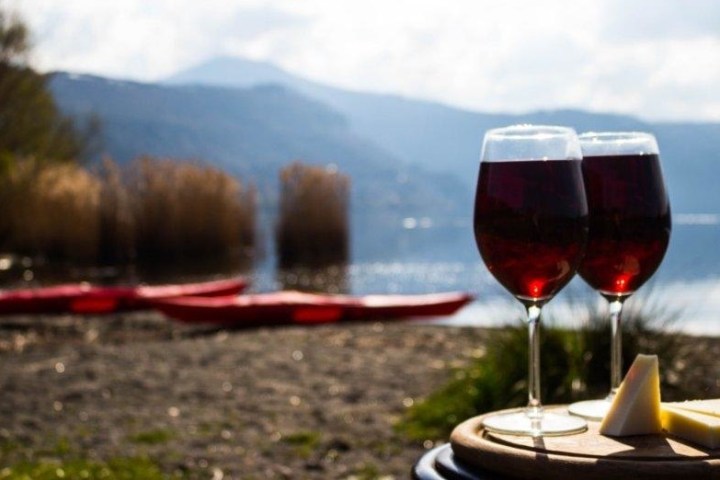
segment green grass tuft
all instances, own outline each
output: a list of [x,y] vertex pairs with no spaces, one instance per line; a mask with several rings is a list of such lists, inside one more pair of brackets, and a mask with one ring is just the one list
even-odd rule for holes
[[[486,355],[469,366],[455,371],[452,379],[443,387],[409,409],[403,419],[396,426],[398,431],[415,440],[438,439],[446,437],[455,426],[463,420],[484,412],[521,406],[527,402],[527,334],[524,324],[494,332],[488,341],[488,350]],[[541,362],[543,373],[542,383],[543,397],[554,403],[570,399],[572,382],[566,373],[574,369],[564,346],[572,342],[573,332],[556,329],[545,329],[543,336],[542,357]]]
[[[487,342],[487,354],[464,368],[456,370],[448,383],[409,409],[395,426],[397,431],[411,439],[419,441],[445,439],[455,426],[464,420],[483,413],[508,408],[524,406],[527,401],[528,341],[526,325],[522,323],[493,332]],[[586,398],[600,398],[609,391],[609,357],[610,327],[604,308],[594,313],[585,307],[589,320],[586,326],[578,330],[570,330],[544,325],[541,332],[541,371],[542,400],[545,405],[563,404]],[[657,353],[660,359],[661,372],[672,372],[671,364],[680,347],[676,336],[662,332],[672,321],[672,315],[676,314],[653,304],[641,303],[639,309],[636,302],[635,307],[626,309],[624,316],[623,353],[625,371],[638,352]],[[663,390],[672,391],[672,386],[667,384],[663,379]]]
[[380,470],[375,464],[371,463],[364,463],[355,470],[354,475],[348,478],[355,480],[377,480],[383,478],[381,474]]
[[320,444],[322,437],[321,433],[312,431],[300,431],[302,432],[297,432],[283,436],[282,441],[285,443],[294,447],[297,454],[303,457],[309,457],[318,446]]
[[93,480],[97,479],[108,480],[133,480],[137,479],[150,480],[163,480],[180,479],[180,476],[164,474],[157,465],[147,458],[118,458],[103,462],[98,462],[81,459],[69,460],[61,462],[41,461],[30,461],[18,463],[14,465],[0,468],[0,480],[56,480],[60,479],[75,480]]

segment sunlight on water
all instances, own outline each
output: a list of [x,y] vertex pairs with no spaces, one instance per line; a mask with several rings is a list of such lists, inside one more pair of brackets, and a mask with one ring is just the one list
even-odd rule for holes
[[[476,300],[452,316],[431,320],[436,324],[459,326],[494,327],[520,322],[524,317],[523,307],[496,282],[480,262],[472,264],[460,262],[373,262],[352,265],[347,268],[348,294],[361,295],[378,293],[395,294],[409,294],[451,291],[467,291],[476,295]],[[720,276],[683,281],[655,281],[645,286],[627,302],[628,310],[638,305],[641,312],[671,312],[676,321],[671,324],[673,329],[686,333],[720,335]],[[606,309],[605,301],[576,277],[561,293],[543,308],[544,322],[572,328],[580,327],[587,322],[591,311],[602,312]],[[277,286],[267,278],[257,280],[256,287],[264,285],[260,290],[272,290]]]
[[692,282],[674,282],[665,284],[659,288],[663,297],[668,304],[678,306],[681,310],[681,317],[680,326],[682,331],[693,334],[705,334],[720,335],[720,276]]
[[714,225],[720,225],[720,214],[706,213],[688,213],[686,214],[677,214],[673,215],[673,223],[677,225],[703,225],[707,226]]
[[397,262],[389,263],[377,262],[373,263],[353,265],[350,269],[350,275],[353,293],[358,294],[383,293],[398,294],[426,293],[453,290],[468,290],[476,292],[491,284],[492,280],[484,268],[480,266],[473,266],[457,262],[424,263],[420,262],[403,263]]
[[[459,262],[421,263],[371,263],[352,266],[349,271],[353,294],[382,293],[419,293],[458,290],[471,292],[476,295],[476,301],[461,310],[453,316],[435,320],[438,324],[486,327],[493,327],[522,321],[524,314],[522,306],[494,280],[488,271],[479,263],[470,265]],[[695,280],[673,281],[664,280],[652,281],[628,300],[628,311],[638,305],[651,313],[657,309],[676,319],[670,327],[685,333],[720,335],[720,276]],[[590,312],[604,312],[606,307],[605,301],[576,277],[561,293],[544,307],[543,314],[545,321],[572,328],[578,328],[588,321]]]

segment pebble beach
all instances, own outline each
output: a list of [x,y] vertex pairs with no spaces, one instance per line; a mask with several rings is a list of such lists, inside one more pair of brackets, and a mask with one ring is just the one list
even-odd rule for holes
[[283,478],[334,479],[408,478],[411,465],[432,445],[432,441],[410,441],[394,431],[393,425],[405,409],[449,380],[453,370],[481,353],[486,330],[432,325],[420,322],[354,324],[231,331],[190,327],[169,321],[153,311],[93,317],[61,316],[0,318],[0,436],[4,466],[27,459],[44,460],[78,457],[101,461],[127,457],[148,457],[165,472],[213,480]]

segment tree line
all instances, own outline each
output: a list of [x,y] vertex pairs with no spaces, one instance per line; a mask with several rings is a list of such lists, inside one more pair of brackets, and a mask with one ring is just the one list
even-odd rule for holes
[[30,33],[23,21],[14,14],[0,10],[0,175],[5,174],[17,164],[31,158],[44,162],[76,162],[87,157],[99,137],[99,124],[96,118],[89,118],[82,121],[63,115],[48,88],[48,75],[37,72],[28,64],[31,50]]

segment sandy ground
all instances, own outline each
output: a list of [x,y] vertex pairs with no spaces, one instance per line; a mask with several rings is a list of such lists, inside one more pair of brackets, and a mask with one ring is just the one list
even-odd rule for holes
[[267,329],[231,332],[180,327],[151,312],[103,317],[45,317],[0,319],[0,449],[5,465],[23,458],[35,459],[74,456],[100,459],[144,455],[158,462],[166,472],[190,471],[192,478],[233,479],[295,478],[328,479],[408,478],[410,467],[433,443],[408,441],[394,432],[393,424],[407,407],[448,380],[451,370],[478,354],[487,332],[477,329],[434,326],[418,322]]

